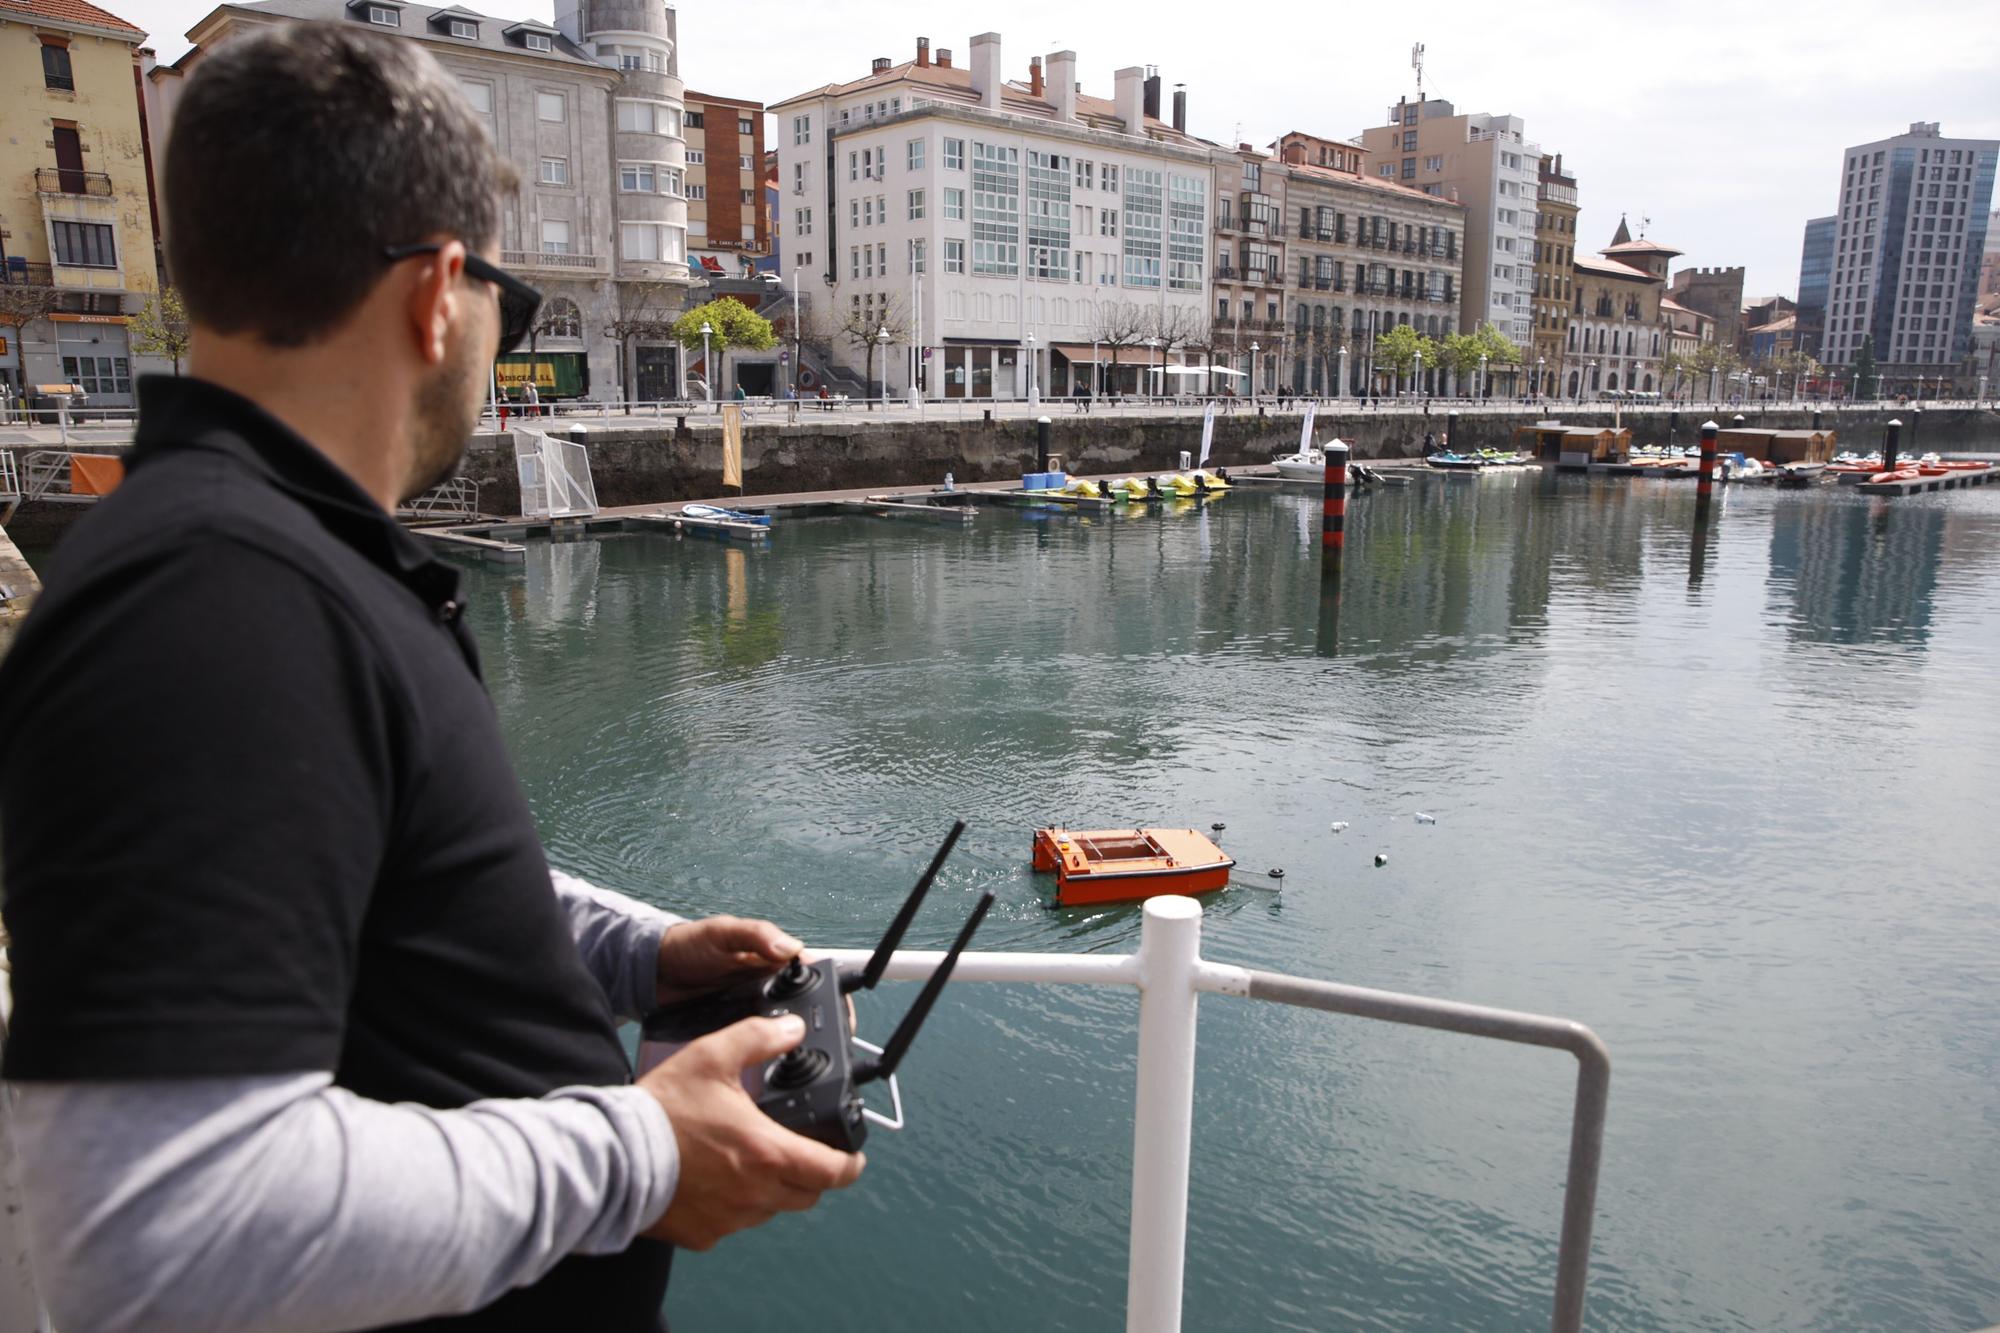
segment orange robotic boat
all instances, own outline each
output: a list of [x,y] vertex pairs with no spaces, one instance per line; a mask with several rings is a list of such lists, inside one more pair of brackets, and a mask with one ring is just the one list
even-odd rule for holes
[[1033,869],[1057,874],[1057,904],[1066,906],[1141,899],[1164,894],[1188,895],[1225,888],[1235,862],[1208,838],[1195,830],[1154,828],[1088,831],[1045,828],[1034,831]]

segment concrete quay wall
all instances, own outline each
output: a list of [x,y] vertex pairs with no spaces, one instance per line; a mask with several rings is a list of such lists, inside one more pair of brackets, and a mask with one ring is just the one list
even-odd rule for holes
[[[797,425],[755,423],[745,427],[743,471],[745,495],[937,483],[949,472],[960,482],[1013,480],[1036,463],[1036,427],[1030,420],[881,422],[850,416],[815,422],[808,412]],[[605,507],[722,496],[721,432],[711,421],[690,421],[683,427],[604,429],[594,421],[584,423],[598,498]],[[1050,450],[1072,474],[1149,473],[1175,468],[1181,451],[1199,454],[1201,418],[1129,418],[1053,413]],[[1902,416],[1904,450],[1989,448],[2000,433],[2000,413],[1968,409],[1927,411],[1915,440],[1907,408],[1820,414],[1821,425],[1840,431],[1842,448],[1871,448],[1880,442],[1886,421]],[[1446,435],[1447,413],[1321,411],[1314,437],[1354,440],[1358,460],[1419,457],[1426,431]],[[1217,419],[1211,463],[1224,466],[1260,465],[1298,446],[1301,420],[1298,412],[1240,410]],[[512,448],[505,436],[482,436],[467,457],[465,475],[480,483],[481,508],[492,514],[517,514],[520,498]],[[1460,448],[1509,447],[1516,427],[1554,418],[1569,424],[1611,424],[1610,412],[1479,412],[1460,415],[1457,432]],[[1666,443],[1671,419],[1665,411],[1623,415],[1637,443]],[[1744,412],[1752,428],[1813,428],[1816,414],[1808,410]],[[1673,434],[1677,443],[1693,443],[1703,416],[1682,413]],[[559,435],[566,422],[550,422]]]

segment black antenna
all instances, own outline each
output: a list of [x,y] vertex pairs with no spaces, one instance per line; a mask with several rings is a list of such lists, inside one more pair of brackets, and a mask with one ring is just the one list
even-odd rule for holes
[[844,975],[841,979],[841,993],[850,993],[857,989],[873,989],[880,980],[894,951],[898,947],[937,874],[966,827],[964,820],[956,820],[950,832],[885,933],[862,973]]
[[994,894],[986,892],[939,965],[925,984],[914,1003],[887,1042],[879,1060],[859,1066],[853,1073],[853,1082],[857,1085],[889,1076],[893,1074],[956,966],[958,959],[993,902]]

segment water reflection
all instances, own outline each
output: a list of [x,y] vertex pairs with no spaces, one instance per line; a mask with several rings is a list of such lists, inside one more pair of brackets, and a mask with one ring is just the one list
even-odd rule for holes
[[1783,619],[1795,642],[1817,644],[1905,643],[1921,646],[1928,640],[1949,513],[1942,505],[1850,495],[1802,497],[1773,506],[1770,517],[1769,559],[1774,609]]

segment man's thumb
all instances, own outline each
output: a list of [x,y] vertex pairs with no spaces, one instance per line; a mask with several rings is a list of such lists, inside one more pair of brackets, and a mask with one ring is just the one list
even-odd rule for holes
[[804,1021],[796,1015],[787,1015],[781,1018],[754,1017],[741,1020],[712,1034],[706,1041],[711,1047],[711,1053],[732,1075],[749,1065],[774,1058],[798,1045],[805,1035]]

